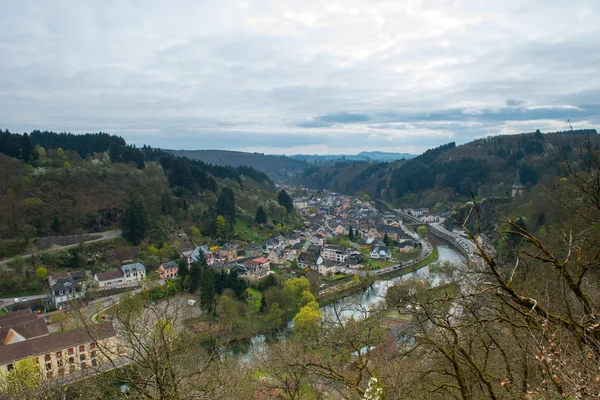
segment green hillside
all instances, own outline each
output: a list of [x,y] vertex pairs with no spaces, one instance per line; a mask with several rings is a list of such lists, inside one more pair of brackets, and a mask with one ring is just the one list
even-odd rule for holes
[[250,167],[267,174],[273,179],[283,179],[289,176],[304,170],[309,165],[305,162],[283,156],[273,155],[268,155],[260,153],[253,153],[223,150],[164,150],[177,156],[181,156],[196,160],[200,160],[207,163],[223,166],[240,167],[245,166]]
[[546,133],[539,132],[491,137],[456,146],[454,142],[432,149],[410,160],[391,163],[338,163],[331,165],[310,167],[296,179],[299,184],[318,189],[328,189],[350,194],[365,192],[371,196],[384,199],[398,205],[421,206],[432,206],[456,199],[468,199],[472,191],[477,197],[506,197],[511,195],[512,186],[519,170],[520,179],[526,191],[546,181],[557,174],[557,163],[562,157],[575,158],[578,146],[588,136],[594,144],[600,143],[600,137],[594,129],[577,131]]

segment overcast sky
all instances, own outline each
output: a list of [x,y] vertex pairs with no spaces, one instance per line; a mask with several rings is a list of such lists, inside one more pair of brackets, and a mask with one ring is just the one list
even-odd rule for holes
[[354,153],[365,150],[416,152],[451,141],[462,143],[487,135],[568,129],[567,117],[575,128],[600,128],[600,0],[413,1],[409,0],[300,0],[80,1],[39,1],[1,0],[0,5],[0,128],[21,132],[37,129],[79,133],[103,131],[123,136],[128,142],[177,149],[231,149],[272,153]]

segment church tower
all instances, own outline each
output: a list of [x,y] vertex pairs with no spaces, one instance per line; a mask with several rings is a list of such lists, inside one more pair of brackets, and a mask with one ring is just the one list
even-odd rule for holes
[[523,192],[524,186],[521,184],[519,170],[517,170],[516,178],[512,187],[512,197],[514,197],[517,195],[521,195]]

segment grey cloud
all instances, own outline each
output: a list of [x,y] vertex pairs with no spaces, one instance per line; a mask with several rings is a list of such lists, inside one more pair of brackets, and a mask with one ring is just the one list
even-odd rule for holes
[[455,140],[460,143],[489,134],[561,126],[568,117],[578,127],[600,127],[600,24],[600,4],[594,0],[573,3],[508,0],[494,3],[466,0],[458,4],[411,2],[411,14],[386,2],[351,0],[341,5],[357,9],[356,14],[330,8],[315,0],[291,0],[281,3],[258,0],[252,2],[193,0],[139,5],[114,0],[100,3],[57,0],[50,3],[0,2],[0,54],[0,127],[23,132],[37,128],[64,131],[108,131],[140,144],[195,148],[314,148],[320,151],[342,147],[400,150],[402,146],[425,148]]

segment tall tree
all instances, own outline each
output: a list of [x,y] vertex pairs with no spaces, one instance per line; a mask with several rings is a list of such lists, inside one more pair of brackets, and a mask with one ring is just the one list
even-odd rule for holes
[[354,241],[354,234],[352,226],[350,226],[349,229],[348,237],[350,241]]
[[255,219],[256,224],[260,225],[261,224],[265,224],[267,221],[267,216],[265,211],[263,207],[261,206],[259,206],[256,212]]
[[134,245],[138,245],[145,236],[148,228],[148,218],[142,202],[137,196],[130,195],[124,217],[121,224],[122,234],[125,239]]
[[391,245],[391,241],[387,233],[385,233],[383,240],[386,246],[390,246]]
[[216,293],[215,286],[215,278],[213,270],[209,266],[204,266],[201,268],[200,295],[200,306],[203,311],[208,314],[213,315],[216,309],[216,302],[215,297]]
[[232,227],[235,223],[236,215],[236,211],[234,194],[231,188],[227,187],[224,187],[221,192],[217,200],[217,204],[216,206],[217,210],[217,214],[222,216],[227,219]]
[[[202,263],[194,260],[191,264],[189,271],[189,280],[188,291],[193,294],[197,291],[200,286],[200,282],[202,273],[202,267],[203,267]],[[201,258],[205,258],[203,254],[201,254]],[[184,280],[184,283],[187,278],[187,276]]]
[[281,206],[285,207],[288,214],[292,213],[294,208],[292,199],[283,189],[279,192],[278,197],[278,201]]

